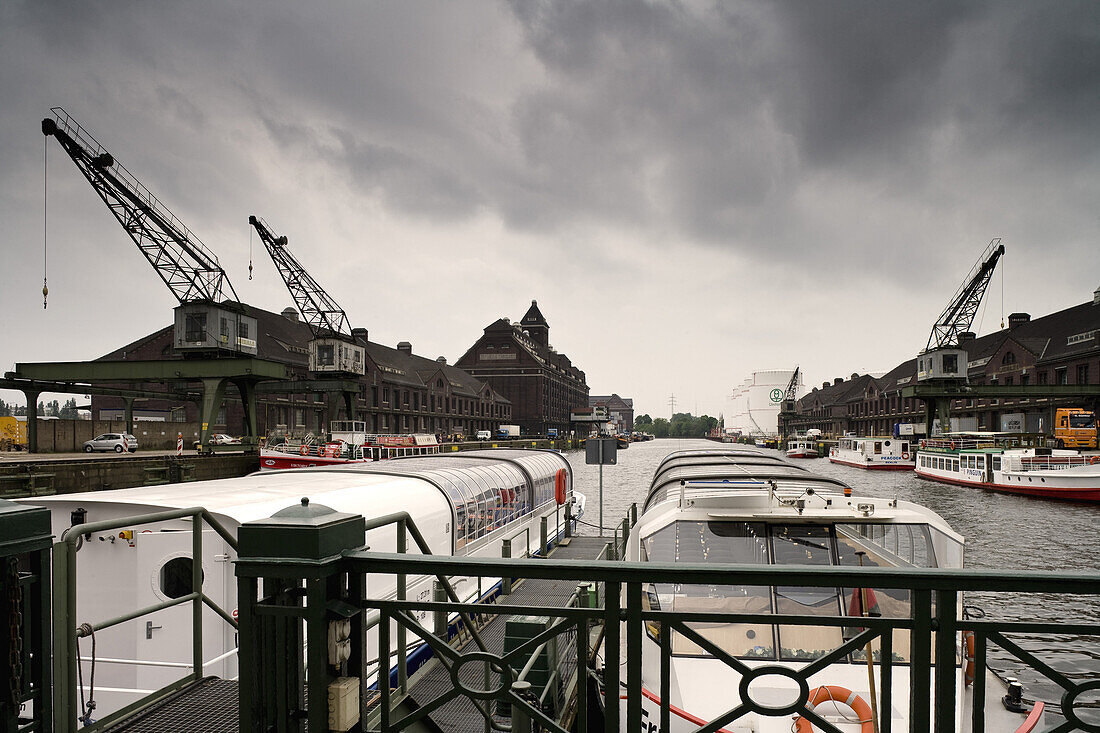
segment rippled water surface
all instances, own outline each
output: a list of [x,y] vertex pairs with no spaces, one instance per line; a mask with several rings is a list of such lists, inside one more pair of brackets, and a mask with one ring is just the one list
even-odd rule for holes
[[[803,467],[850,483],[857,495],[905,499],[933,510],[966,539],[966,566],[1007,570],[1066,570],[1082,572],[1100,572],[1100,506],[1044,500],[930,482],[904,471],[876,472],[832,464],[825,458],[799,461]],[[623,519],[632,502],[642,503],[656,467],[673,450],[718,447],[709,441],[664,439],[634,444],[618,453],[618,465],[604,467],[604,527],[612,528]],[[1095,622],[1100,611],[1100,599],[1084,596],[1045,594],[975,594],[967,596],[966,603],[981,606],[989,618],[1005,620]],[[1078,680],[1100,676],[1100,646],[1093,640],[1068,635],[1036,637],[1017,635],[1012,638],[1058,670]],[[1002,650],[991,648],[991,665],[1003,675],[1020,678],[1029,696],[1055,702],[1061,697],[1062,689]],[[566,453],[575,474],[575,488],[588,496],[585,520],[597,526],[599,515],[598,467],[585,464],[583,451]],[[598,534],[595,526],[582,526],[581,534]]]

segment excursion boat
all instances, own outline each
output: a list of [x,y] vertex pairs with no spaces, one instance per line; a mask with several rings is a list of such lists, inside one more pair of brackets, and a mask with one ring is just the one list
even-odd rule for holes
[[333,421],[330,425],[330,436],[328,441],[318,442],[287,442],[263,447],[260,451],[260,465],[262,470],[270,470],[342,465],[382,460],[398,457],[435,454],[442,448],[434,434],[383,435],[367,433],[363,421]]
[[833,463],[871,470],[909,470],[915,468],[916,452],[909,440],[889,437],[867,437],[845,436],[838,441],[838,445],[830,449],[829,460]]
[[797,436],[788,441],[786,454],[788,458],[815,458],[819,457],[816,439],[803,436]]
[[[960,568],[963,562],[964,541],[941,517],[923,506],[894,499],[852,498],[850,486],[749,447],[676,451],[665,458],[656,471],[637,524],[630,536],[625,559],[636,562],[705,564],[865,566]],[[760,708],[776,710],[798,695],[799,680],[771,671],[778,667],[799,671],[864,630],[853,620],[853,628],[759,623],[688,623],[704,639],[740,662],[740,672],[678,631],[665,640],[661,624],[645,623],[641,667],[643,725],[661,722],[662,643],[669,645],[669,733],[691,732],[738,707],[743,713],[720,729],[728,733],[808,733],[819,729],[803,716],[763,715]],[[642,610],[671,610],[680,613],[736,613],[766,615],[911,617],[910,591],[903,590],[766,586],[706,586],[683,583],[642,587]],[[857,651],[808,675],[808,694],[815,713],[844,733],[873,731],[866,652]],[[909,634],[897,630],[893,636],[889,683],[892,730],[909,730],[911,660]],[[1037,730],[1044,710],[1041,702],[1024,713],[1009,712],[1000,702],[1010,687],[994,674],[988,674],[985,689],[987,730],[1027,732]],[[965,683],[971,665],[960,637],[956,682],[957,730],[968,730],[975,691]],[[871,650],[877,690],[884,678],[878,641]],[[627,700],[619,693],[621,729],[626,732]],[[756,703],[750,707],[737,697],[748,693]]]
[[1100,503],[1100,455],[1081,455],[1077,451],[1046,447],[1044,436],[1002,433],[971,433],[950,434],[937,438],[923,439],[917,452],[915,472],[920,477],[941,482],[1037,497]]
[[[234,538],[243,522],[266,519],[292,506],[302,511],[302,497],[308,497],[309,506],[361,514],[369,520],[402,512],[409,513],[434,555],[501,558],[503,540],[510,538],[513,555],[539,554],[541,517],[548,516],[551,533],[564,532],[564,503],[574,502],[573,516],[581,515],[583,495],[573,492],[573,474],[568,462],[558,452],[543,450],[499,449],[394,459],[386,462],[255,473],[246,477],[29,498],[21,501],[51,509],[53,534],[59,537],[73,526],[108,520],[119,520],[165,510],[204,507]],[[190,517],[88,534],[78,547],[79,567],[75,583],[79,623],[97,624],[147,606],[165,603],[192,592],[192,523]],[[192,665],[192,605],[186,602],[109,628],[95,629],[94,712],[98,719],[176,680]],[[237,582],[234,573],[235,552],[220,534],[204,525],[201,540],[202,592],[226,613],[236,617]],[[204,672],[227,680],[237,676],[236,631],[208,606],[202,614]],[[461,602],[482,601],[499,591],[499,579],[449,578]],[[366,532],[364,543],[381,552],[397,552],[397,527],[390,524]],[[376,599],[396,599],[396,582],[393,576],[371,577],[368,593]],[[433,576],[407,577],[407,598],[431,597]],[[410,673],[430,655],[426,647],[410,645],[407,651]],[[83,685],[92,682],[88,641],[81,643]],[[372,634],[366,654],[377,660],[377,639]],[[430,629],[432,621],[426,611],[413,614]]]

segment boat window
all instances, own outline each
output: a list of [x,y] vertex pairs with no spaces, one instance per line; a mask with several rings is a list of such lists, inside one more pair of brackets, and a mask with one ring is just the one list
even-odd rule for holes
[[874,453],[877,455],[882,453],[883,445],[881,441],[876,441],[874,444]]
[[1001,456],[992,456],[992,470],[1001,470]]
[[167,599],[177,599],[192,592],[192,579],[193,565],[191,557],[176,557],[169,560],[162,566],[158,576],[158,583],[160,591]]
[[962,543],[934,528],[929,526],[932,547],[934,554],[935,567],[946,568],[961,568],[963,563],[963,547]]
[[[824,566],[833,565],[835,549],[829,527],[810,525],[772,525],[770,534],[775,564],[787,564]],[[842,644],[841,630],[835,627],[814,627],[781,625],[779,629],[780,659],[814,659]],[[775,609],[778,614],[834,616],[840,612],[838,589],[789,586],[775,586]]]
[[[668,525],[642,541],[643,559],[661,562],[768,564],[769,556],[764,523],[729,521],[685,522]],[[766,586],[662,584],[649,587],[642,600],[643,607],[667,609],[682,613],[772,613],[771,590]],[[740,657],[775,659],[772,624],[762,623],[692,623],[687,624],[691,629],[729,654]],[[704,649],[680,633],[675,633],[671,639],[673,655],[706,656]],[[647,624],[647,631],[652,638],[659,639],[659,628],[654,624]]]

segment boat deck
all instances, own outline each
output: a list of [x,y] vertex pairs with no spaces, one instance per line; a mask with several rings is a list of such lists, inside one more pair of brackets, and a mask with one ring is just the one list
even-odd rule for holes
[[[107,733],[235,733],[239,730],[238,715],[238,682],[216,678],[206,678],[168,696],[160,701],[107,729]],[[513,587],[512,593],[504,599],[505,603],[544,607],[563,606],[576,590],[577,582],[557,580],[525,580]],[[452,733],[482,733],[486,728],[484,719],[466,698],[456,698],[434,712],[430,717],[438,729]],[[419,677],[409,691],[413,703],[423,705],[449,692],[453,687],[448,670],[437,663]],[[575,537],[566,545],[556,547],[550,556],[560,559],[595,559],[611,538]],[[490,653],[501,654],[504,647],[505,623],[507,616],[496,615],[478,630]],[[476,646],[465,634],[458,651],[475,650]],[[569,679],[574,671],[575,663],[562,671],[563,678]]]

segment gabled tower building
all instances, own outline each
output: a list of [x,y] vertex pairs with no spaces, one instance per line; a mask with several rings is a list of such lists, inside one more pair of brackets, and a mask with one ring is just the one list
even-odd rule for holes
[[456,362],[456,366],[489,385],[511,402],[513,423],[520,425],[525,434],[544,435],[551,427],[567,433],[570,428],[570,413],[573,408],[587,405],[589,391],[584,372],[574,366],[567,356],[554,350],[549,341],[549,325],[533,299],[531,306],[519,322],[513,322],[505,316],[488,325],[476,343]]

